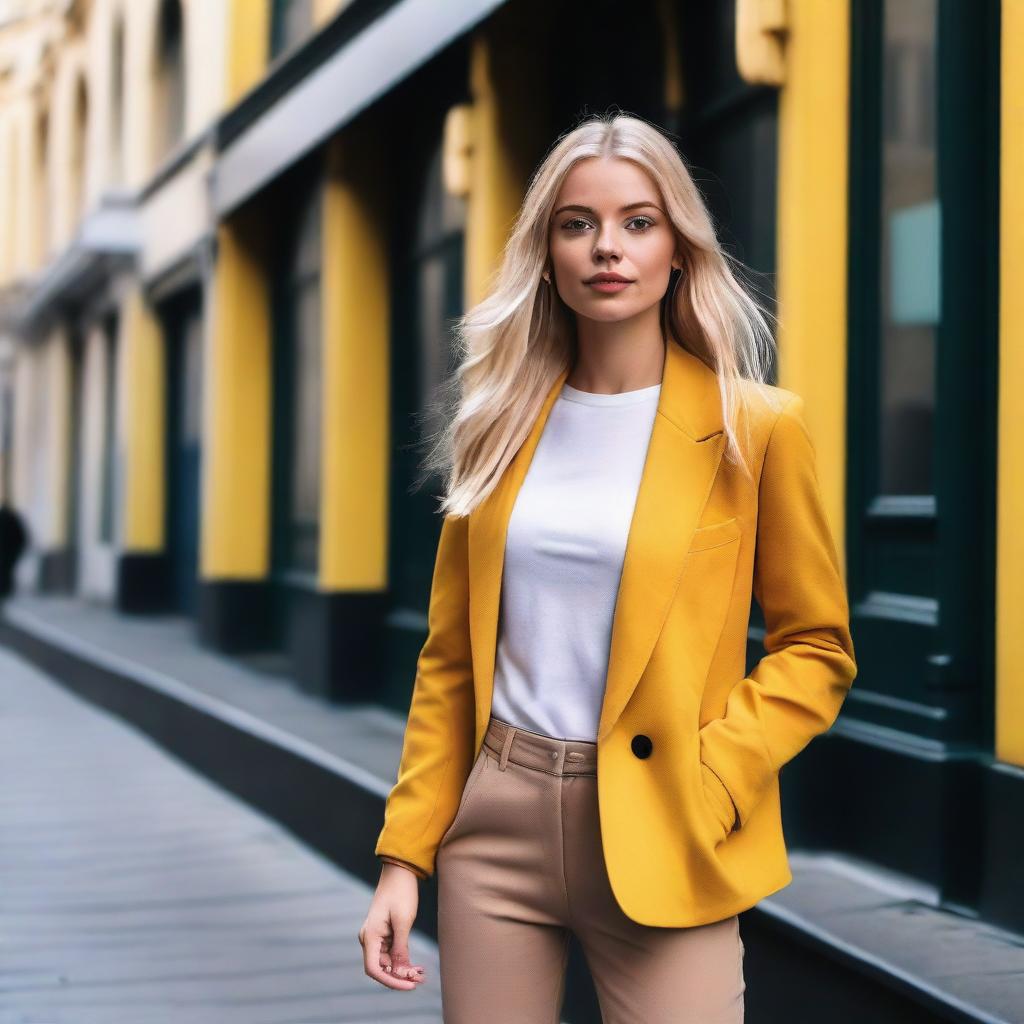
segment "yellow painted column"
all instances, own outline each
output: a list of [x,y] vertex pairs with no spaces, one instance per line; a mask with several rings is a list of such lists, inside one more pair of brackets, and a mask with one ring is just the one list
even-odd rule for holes
[[776,3],[761,3],[760,47],[749,46],[747,63],[765,68],[767,75],[781,74],[778,138],[777,251],[779,317],[779,384],[804,396],[808,424],[816,443],[818,475],[841,561],[845,565],[845,481],[847,458],[847,281],[849,244],[848,207],[850,41],[848,0],[823,4],[815,0],[793,0],[784,8]]
[[375,590],[387,587],[388,503],[390,468],[390,288],[386,243],[386,198],[380,186],[378,145],[369,133],[349,130],[331,143],[323,208],[322,255],[323,351],[321,534],[319,584],[323,590]]
[[119,388],[118,446],[123,474],[121,551],[126,552],[157,552],[163,550],[165,542],[165,441],[166,423],[165,400],[166,392],[164,348],[161,327],[140,289],[135,287],[124,297],[121,309],[118,351],[120,363],[118,370]]
[[998,760],[1024,766],[1024,632],[1018,627],[1024,600],[1024,538],[1019,527],[1024,520],[1024,409],[1017,392],[1024,375],[1024,292],[1020,287],[1024,268],[1024,61],[1019,60],[1024,44],[1024,0],[1002,0],[1001,76],[1001,141],[999,363],[996,623],[996,702],[995,755]]
[[202,579],[261,579],[268,574],[269,562],[271,443],[271,334],[268,285],[265,267],[265,234],[258,210],[247,209],[219,227],[212,305],[212,330],[204,367],[204,440],[200,570]]
[[231,0],[228,40],[229,52],[227,62],[227,100],[229,106],[235,102],[263,77],[269,60],[271,0]]

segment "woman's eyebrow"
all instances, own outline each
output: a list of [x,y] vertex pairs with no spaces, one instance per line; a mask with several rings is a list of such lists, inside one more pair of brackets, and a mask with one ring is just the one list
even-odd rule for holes
[[[575,204],[562,206],[554,212],[553,217],[565,211],[576,211],[596,214],[596,211],[587,206]],[[620,212],[624,212],[641,207],[652,207],[662,212],[661,208],[656,203],[648,201],[638,201],[621,207]]]

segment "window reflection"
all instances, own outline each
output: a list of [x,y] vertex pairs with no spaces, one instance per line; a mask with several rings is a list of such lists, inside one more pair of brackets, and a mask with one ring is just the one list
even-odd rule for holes
[[417,323],[420,333],[420,349],[418,389],[421,414],[421,436],[432,435],[443,428],[444,415],[430,404],[438,399],[441,384],[455,369],[453,322],[462,310],[462,264],[461,255],[465,225],[465,199],[447,193],[442,179],[442,145],[437,145],[426,173],[423,202],[419,210],[417,243],[421,256],[419,264]]
[[932,452],[935,399],[935,347],[941,311],[940,244],[940,209],[937,192],[935,59],[937,0],[890,0],[885,5],[882,98],[883,121],[881,211],[882,240],[880,294],[881,324],[879,370],[880,415],[879,490],[884,494],[925,495],[933,492]]
[[304,40],[313,29],[313,0],[273,0],[271,27],[271,55],[275,56],[288,50]]
[[297,230],[285,298],[288,322],[286,344],[290,343],[289,361],[290,407],[292,416],[291,443],[288,453],[289,495],[289,566],[295,569],[315,573],[318,563],[321,442],[321,236],[321,190],[315,188],[304,208]]
[[157,146],[156,159],[164,158],[184,137],[185,125],[185,72],[183,18],[180,0],[164,0],[160,8],[155,90],[156,94],[157,123],[155,129]]

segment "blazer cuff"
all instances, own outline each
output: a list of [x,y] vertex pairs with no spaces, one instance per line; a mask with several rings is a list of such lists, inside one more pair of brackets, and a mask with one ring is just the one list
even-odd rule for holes
[[419,879],[424,880],[429,877],[423,870],[409,862],[387,855],[379,855],[380,859],[385,862],[398,865],[405,868],[415,874]]

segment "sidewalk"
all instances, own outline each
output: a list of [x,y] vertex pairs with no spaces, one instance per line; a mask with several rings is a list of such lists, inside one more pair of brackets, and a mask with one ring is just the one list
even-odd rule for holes
[[[381,1021],[429,1024],[441,1023],[437,946],[419,931],[411,937],[412,956],[427,967],[428,980],[424,988],[406,993],[385,989],[364,975],[357,933],[369,904],[371,888],[300,843],[281,826],[196,773],[136,729],[78,697],[10,651],[0,648],[0,873],[0,1020],[7,1024],[359,1024]],[[158,644],[146,649],[158,659],[172,652]],[[228,684],[233,674],[226,670],[219,683]]]

